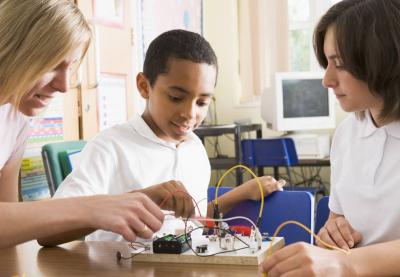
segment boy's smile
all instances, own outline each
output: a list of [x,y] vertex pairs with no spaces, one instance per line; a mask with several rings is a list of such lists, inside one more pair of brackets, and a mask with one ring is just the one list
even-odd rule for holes
[[216,79],[216,70],[215,66],[204,63],[196,63],[189,60],[174,58],[169,59],[167,72],[158,76],[152,88],[143,73],[139,73],[137,77],[137,86],[142,96],[147,100],[145,112],[143,113],[142,117],[158,137],[164,140],[178,144],[186,139],[193,129],[197,128],[206,117]]

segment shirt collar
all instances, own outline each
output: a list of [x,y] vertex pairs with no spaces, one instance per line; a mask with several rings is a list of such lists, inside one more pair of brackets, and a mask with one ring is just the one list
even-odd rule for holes
[[[156,143],[166,146],[170,148],[176,149],[177,147],[175,143],[163,140],[158,137],[157,136],[150,127],[144,120],[141,115],[137,114],[134,116],[131,121],[130,119],[130,124],[132,127],[134,129],[142,136]],[[187,139],[178,145],[179,146],[186,143],[187,142],[193,140],[195,135],[194,135],[192,131],[188,136]]]
[[398,139],[400,139],[400,122],[398,121],[394,121],[384,126],[383,128],[385,128],[388,134]]
[[[379,128],[377,127],[375,125],[371,117],[371,115],[369,111],[367,111],[366,114],[365,119],[363,119],[364,124],[363,124],[361,129],[360,130],[359,135],[361,138],[365,138],[374,134]],[[388,124],[382,127],[379,127],[386,130],[387,134],[394,137],[398,139],[400,139],[400,123],[399,121],[395,121],[393,122]]]

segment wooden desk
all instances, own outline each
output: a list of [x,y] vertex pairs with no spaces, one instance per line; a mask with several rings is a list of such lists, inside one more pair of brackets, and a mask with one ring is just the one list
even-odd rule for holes
[[258,267],[254,266],[188,264],[155,263],[133,262],[130,260],[124,260],[118,263],[116,259],[116,252],[120,251],[124,256],[128,256],[129,250],[126,243],[118,242],[87,242],[77,241],[61,245],[60,247],[46,248],[40,247],[34,240],[15,247],[0,250],[0,276],[4,277],[15,276],[25,277],[36,276],[136,276],[144,277],[151,276],[172,276],[176,277],[183,276],[205,276],[209,277],[218,276],[228,276],[232,277],[247,276],[259,276]]

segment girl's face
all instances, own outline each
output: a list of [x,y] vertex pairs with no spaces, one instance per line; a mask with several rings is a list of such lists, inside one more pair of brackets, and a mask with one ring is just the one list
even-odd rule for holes
[[59,92],[64,93],[68,91],[69,85],[69,80],[70,70],[73,64],[76,64],[81,56],[82,51],[81,47],[68,56],[58,65],[52,70],[44,74],[23,97],[18,108],[20,112],[28,116],[34,116],[39,114],[43,109],[47,107],[58,91]]
[[383,106],[383,102],[381,98],[373,95],[369,89],[366,82],[356,79],[352,74],[347,71],[337,50],[336,38],[335,35],[334,28],[330,27],[326,33],[324,43],[324,54],[328,61],[328,63],[323,81],[323,85],[328,88],[332,88],[343,110],[347,112],[355,112],[359,111],[370,110],[375,122]]

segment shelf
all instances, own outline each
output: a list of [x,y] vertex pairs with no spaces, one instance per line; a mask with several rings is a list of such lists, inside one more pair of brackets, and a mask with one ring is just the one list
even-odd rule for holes
[[209,161],[210,159],[211,168],[214,169],[227,169],[234,166],[238,164],[237,159],[235,158],[210,158]]
[[[210,158],[211,169],[215,170],[228,169],[232,167],[241,163],[242,158],[241,135],[246,132],[256,132],[256,137],[261,139],[262,135],[262,124],[251,124],[239,125],[232,124],[228,125],[223,125],[201,126],[193,131],[201,140],[204,145],[205,137],[215,137],[224,135],[228,134],[232,134],[234,138],[234,157],[220,158]],[[236,175],[237,185],[241,184],[243,180],[243,174],[241,170],[237,170]]]

